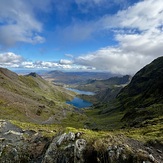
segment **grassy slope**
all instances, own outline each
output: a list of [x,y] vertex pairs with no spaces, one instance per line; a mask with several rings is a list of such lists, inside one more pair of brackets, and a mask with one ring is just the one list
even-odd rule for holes
[[[66,113],[64,112],[69,112],[71,109],[71,107],[65,104],[65,101],[72,98],[73,96],[74,95],[70,92],[60,87],[51,85],[51,84],[46,81],[39,76],[19,76],[16,74],[6,69],[1,68],[0,71],[0,86],[1,84],[0,91],[0,118],[13,119],[15,119],[23,121],[32,121],[36,123],[42,123],[43,121],[54,122],[60,121],[64,116],[63,115],[63,111],[65,115]],[[50,121],[48,119],[51,117]]]
[[148,65],[143,68],[134,76],[129,84],[121,90],[117,97],[114,101],[108,103],[95,106],[96,110],[90,111],[85,113],[89,116],[94,117],[95,120],[97,124],[98,128],[103,128],[103,125],[106,128],[112,128],[109,126],[112,126],[112,121],[109,119],[114,119],[116,123],[113,122],[113,126],[115,125],[116,128],[121,127],[124,125],[126,127],[130,127],[134,126],[137,127],[141,127],[144,122],[151,119],[156,118],[160,118],[163,114],[163,57],[160,57]]
[[[59,125],[38,125],[31,123],[21,123],[18,121],[13,121],[11,122],[25,129],[32,129],[38,131],[42,130],[40,131],[44,134],[50,136],[54,136],[58,132],[62,132],[67,131],[65,132],[73,131],[75,132],[80,131],[84,133],[82,137],[91,141],[95,140],[100,141],[106,143],[107,138],[118,135],[122,135],[133,138],[140,141],[147,142],[153,141],[155,140],[163,144],[163,129],[162,125],[163,119],[161,114],[158,116],[156,109],[162,108],[162,105],[159,104],[155,106],[148,106],[147,110],[152,110],[155,116],[151,120],[147,119],[143,119],[141,122],[141,126],[137,128],[132,128],[120,129],[124,126],[125,122],[121,120],[126,112],[118,110],[114,111],[114,106],[120,106],[120,103],[114,103],[112,104],[108,104],[96,106],[93,110],[85,110],[86,116],[83,112],[79,113],[75,112],[67,112],[67,118],[60,121],[62,123]],[[57,94],[53,100],[53,93],[48,92],[46,87],[43,91],[37,88],[38,85],[42,83],[41,88],[42,89],[44,85],[40,80],[43,79],[37,79],[37,86],[33,83],[34,84],[30,84],[36,79],[32,77],[27,77],[20,80],[19,83],[23,82],[26,85],[30,86],[34,93],[25,95],[25,100],[29,96],[33,97],[36,92],[40,98],[40,95],[46,97],[40,99],[39,103],[46,105],[47,101],[51,100],[55,102],[54,107],[63,108],[63,106],[61,107],[63,98],[62,94],[61,92],[61,97]],[[0,106],[9,107],[2,98],[1,98],[0,102]],[[62,109],[60,113],[59,111],[58,117],[63,116]],[[93,131],[89,129],[100,130],[98,131]],[[14,87],[9,87],[10,93],[12,88]],[[24,94],[19,93],[22,97]],[[16,88],[13,89],[15,90],[19,92]],[[108,129],[112,131],[105,131]],[[23,91],[21,88],[20,92]],[[28,85],[28,81],[30,81]]]
[[126,109],[136,108],[147,107],[153,104],[162,103],[163,103],[163,57],[159,57],[161,58],[158,58],[148,65],[143,68],[135,74],[135,75],[132,79],[129,85],[122,89],[118,96],[118,99],[121,104],[121,109],[127,110]]

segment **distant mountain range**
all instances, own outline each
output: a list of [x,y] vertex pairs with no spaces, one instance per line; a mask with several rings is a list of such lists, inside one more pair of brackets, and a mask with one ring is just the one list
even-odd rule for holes
[[56,71],[45,72],[47,73],[42,74],[43,77],[47,79],[53,79],[54,84],[55,83],[66,84],[81,84],[85,83],[89,80],[95,80],[100,79],[102,80],[107,79],[111,77],[116,76],[115,74],[112,74],[108,72],[65,72],[54,70]]

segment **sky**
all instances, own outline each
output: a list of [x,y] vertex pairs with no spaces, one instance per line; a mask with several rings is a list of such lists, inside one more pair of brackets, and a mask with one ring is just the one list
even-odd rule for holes
[[107,71],[113,73],[125,75],[126,74],[132,75],[156,58],[163,55],[163,0],[0,0],[0,67],[3,67],[15,70],[25,69],[30,71],[37,70],[42,70],[81,71]]

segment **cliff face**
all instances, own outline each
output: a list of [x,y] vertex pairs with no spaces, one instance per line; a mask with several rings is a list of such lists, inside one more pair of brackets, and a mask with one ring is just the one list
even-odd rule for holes
[[33,130],[24,130],[12,124],[10,121],[0,120],[0,156],[0,163],[8,163],[10,162],[15,163],[19,162],[28,163],[81,163],[88,163],[92,162],[95,163],[103,162],[108,163],[143,163],[154,163],[158,162],[161,163],[163,156],[163,154],[160,148],[155,149],[151,146],[126,137],[122,135],[109,135],[106,137],[89,141],[87,133],[81,132],[70,132],[56,135],[52,138],[44,137],[40,132],[36,132]]

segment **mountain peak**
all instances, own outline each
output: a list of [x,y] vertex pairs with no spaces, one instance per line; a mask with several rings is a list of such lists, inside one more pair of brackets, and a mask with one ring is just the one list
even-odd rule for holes
[[41,76],[34,72],[32,72],[27,75],[25,76],[30,76],[34,77],[38,78],[36,77],[41,78],[43,78]]
[[64,72],[57,70],[53,70],[55,71],[51,71],[47,74],[49,74],[57,75],[64,74]]

